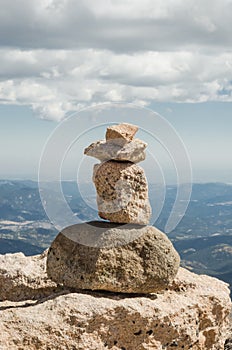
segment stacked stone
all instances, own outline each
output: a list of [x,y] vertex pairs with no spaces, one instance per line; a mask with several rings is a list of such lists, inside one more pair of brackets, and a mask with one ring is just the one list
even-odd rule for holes
[[108,127],[106,133],[106,140],[103,140],[95,142],[85,149],[84,154],[100,159],[101,163],[94,166],[93,179],[97,193],[97,201],[99,216],[104,219],[108,220],[115,223],[125,223],[148,224],[151,216],[151,208],[148,197],[148,186],[146,177],[144,171],[137,163],[144,160],[146,156],[145,153],[146,143],[138,139],[133,138],[139,127],[129,124],[123,123],[124,124],[115,125]]
[[78,224],[65,228],[54,240],[48,252],[47,263],[47,274],[54,282],[68,287],[82,289],[129,293],[150,293],[162,291],[173,281],[179,269],[180,259],[178,254],[166,235],[152,226],[147,226],[151,215],[151,209],[148,197],[148,185],[144,170],[136,164],[145,159],[145,153],[146,143],[138,139],[133,138],[138,129],[135,125],[124,124],[107,127],[105,140],[95,142],[85,149],[85,154],[99,159],[101,163],[94,166],[93,179],[97,193],[97,202],[100,217],[111,222],[99,221]]

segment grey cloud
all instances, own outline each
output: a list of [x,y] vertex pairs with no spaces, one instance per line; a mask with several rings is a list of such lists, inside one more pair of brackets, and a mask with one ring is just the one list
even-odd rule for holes
[[205,0],[200,3],[193,0],[130,0],[126,1],[86,0],[24,0],[18,1],[0,0],[0,103],[29,105],[44,118],[60,120],[69,112],[85,106],[101,102],[127,101],[145,105],[153,101],[199,102],[206,101],[232,101],[232,96],[232,45],[231,27],[232,19],[232,0]]
[[[130,2],[132,9],[138,7],[138,16],[128,9],[121,17],[115,4],[109,13],[103,11],[99,16],[91,1],[76,1],[72,0],[62,1],[46,1],[37,1],[23,0],[19,2],[10,2],[6,0],[1,0],[0,31],[0,41],[2,46],[21,47],[21,48],[74,49],[86,48],[107,49],[117,52],[135,52],[145,50],[176,50],[196,46],[205,50],[205,46],[218,48],[232,44],[231,28],[232,16],[232,3],[226,0],[206,0],[200,4],[193,0],[178,2],[167,1],[166,15],[154,16],[148,12],[140,16],[138,2]],[[151,0],[146,2],[155,8],[155,2]],[[98,6],[103,6],[101,1]]]

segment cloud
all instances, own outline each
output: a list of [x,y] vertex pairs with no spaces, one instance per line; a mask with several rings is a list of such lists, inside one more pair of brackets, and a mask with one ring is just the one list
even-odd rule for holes
[[1,0],[0,27],[0,38],[2,45],[7,46],[20,47],[26,49],[40,48],[67,49],[93,48],[100,49],[107,49],[117,52],[126,52],[142,50],[161,50],[184,49],[195,46],[205,49],[205,47],[222,47],[232,44],[231,30],[232,12],[232,2],[227,0],[205,0],[200,3],[193,0],[165,0],[146,0],[142,2],[138,0],[113,1],[107,0],[96,1],[92,0],[40,0],[36,1],[24,0],[17,2],[10,2],[6,0]]
[[138,0],[119,0],[115,2],[108,0],[95,1],[91,0],[80,1],[68,0],[40,0],[35,2],[28,0],[13,3],[5,0],[0,0],[1,9],[0,16],[0,103],[29,105],[43,118],[60,120],[69,112],[91,104],[112,101],[126,101],[148,106],[153,101],[197,102],[210,101],[232,101],[232,39],[231,32],[232,10],[232,0],[206,0],[200,4],[193,0],[166,0],[146,0],[142,2]]

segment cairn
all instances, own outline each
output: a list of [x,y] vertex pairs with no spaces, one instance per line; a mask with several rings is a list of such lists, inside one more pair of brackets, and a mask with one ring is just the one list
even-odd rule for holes
[[122,123],[124,124],[115,125],[108,127],[106,133],[106,140],[101,140],[93,143],[85,149],[84,154],[100,159],[101,163],[94,166],[93,177],[93,181],[95,185],[97,193],[97,201],[99,216],[104,219],[116,223],[125,223],[148,224],[151,216],[151,208],[148,197],[148,186],[146,177],[143,169],[136,164],[146,159],[145,153],[146,143],[138,139],[133,138],[139,127],[130,124]]
[[97,158],[102,163],[94,165],[93,178],[97,193],[97,201],[99,216],[107,221],[96,221],[73,225],[62,230],[55,239],[49,249],[47,259],[47,271],[48,277],[57,283],[72,288],[92,290],[101,290],[124,293],[151,293],[163,290],[172,282],[178,272],[180,261],[179,255],[166,235],[152,226],[148,225],[151,214],[151,209],[148,197],[148,185],[144,170],[136,164],[145,159],[146,142],[133,138],[138,129],[135,125],[124,124],[114,125],[107,128],[105,140],[95,142],[85,149],[84,154]]

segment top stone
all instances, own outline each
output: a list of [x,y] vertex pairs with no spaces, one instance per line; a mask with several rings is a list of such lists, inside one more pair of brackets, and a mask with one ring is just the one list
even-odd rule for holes
[[127,143],[131,141],[138,130],[138,127],[134,125],[126,123],[121,123],[123,124],[113,125],[107,128],[106,135],[106,141],[109,141],[114,142],[118,144],[123,144]]

